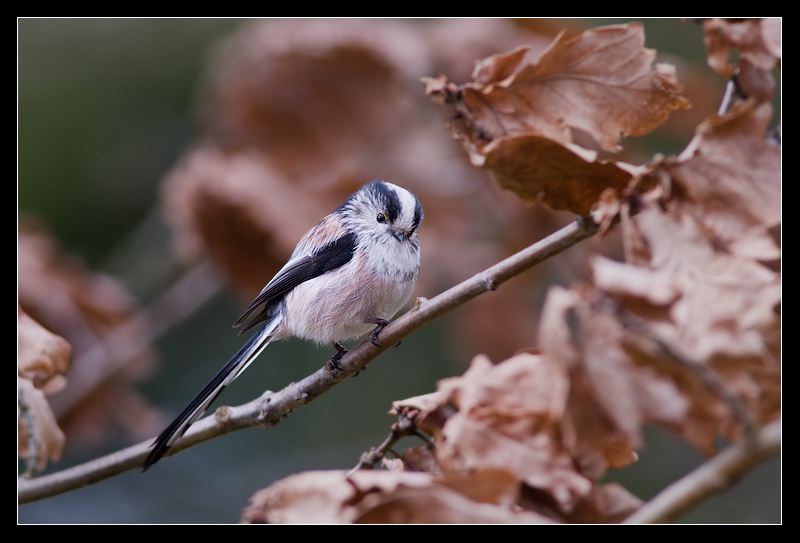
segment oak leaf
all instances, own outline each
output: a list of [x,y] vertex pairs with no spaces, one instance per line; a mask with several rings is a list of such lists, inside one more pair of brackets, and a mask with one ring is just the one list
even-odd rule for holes
[[36,459],[35,465],[30,467],[40,470],[45,467],[48,459],[56,460],[60,459],[65,441],[65,436],[58,424],[46,397],[47,394],[55,392],[65,385],[63,374],[68,369],[71,353],[71,347],[63,338],[48,331],[22,311],[18,305],[18,407],[17,411],[18,423],[18,453],[19,457]]
[[756,259],[769,260],[779,258],[780,251],[769,231],[781,223],[781,147],[767,141],[765,134],[773,110],[768,103],[756,107],[751,100],[737,105],[733,110],[724,115],[711,117],[697,127],[695,137],[677,159],[666,164],[666,169],[678,188],[671,204],[686,213],[690,213],[712,231],[717,240],[733,252]]
[[759,69],[768,71],[772,69],[781,55],[781,18],[753,19],[733,19],[711,18],[703,21],[708,62],[709,66],[722,76],[727,78],[733,75],[736,67],[732,61],[732,53],[734,49],[738,50],[740,57]]
[[576,470],[571,457],[560,441],[559,423],[566,406],[568,385],[563,369],[540,356],[524,353],[496,365],[483,356],[475,357],[464,376],[446,379],[440,382],[439,390],[447,394],[446,405],[451,405],[458,410],[448,417],[437,437],[437,459],[444,472],[480,471],[501,469],[513,474],[519,481],[549,494],[562,510],[568,511],[591,490],[592,482]]
[[254,494],[242,515],[241,523],[418,523],[422,524],[445,523],[553,523],[550,519],[530,511],[519,511],[509,506],[475,502],[457,491],[436,483],[431,474],[378,470],[361,470],[348,476],[342,471],[322,471],[301,473],[285,478]]
[[617,152],[619,140],[628,135],[640,136],[650,132],[666,120],[672,110],[690,108],[690,102],[681,95],[674,67],[667,64],[654,65],[655,51],[645,48],[642,26],[636,23],[584,31],[579,37],[566,40],[562,34],[536,59],[527,46],[477,61],[471,83],[455,85],[444,76],[424,79],[426,91],[435,102],[454,105],[457,115],[448,127],[466,151],[472,164],[490,171],[502,187],[512,191],[529,205],[543,193],[545,204],[554,209],[587,215],[605,188],[621,190],[640,169],[631,165],[598,159],[596,151],[580,146],[589,135],[604,151]]
[[474,82],[463,86],[463,102],[474,125],[480,127],[481,134],[489,139],[528,132],[535,132],[566,142],[574,141],[570,130],[580,130],[589,134],[607,151],[616,151],[618,142],[626,135],[640,136],[648,133],[665,121],[671,110],[689,108],[689,101],[679,94],[680,88],[673,66],[659,63],[654,69],[655,50],[644,48],[644,32],[641,24],[632,23],[588,30],[575,38],[565,40],[563,31],[537,60],[527,58],[528,49],[524,47],[479,61],[473,74]]

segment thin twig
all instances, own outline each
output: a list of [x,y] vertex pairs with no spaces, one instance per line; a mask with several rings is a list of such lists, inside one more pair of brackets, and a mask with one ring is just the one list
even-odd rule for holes
[[[421,303],[386,327],[381,333],[382,347],[376,347],[367,339],[346,354],[338,364],[342,371],[331,370],[328,363],[313,374],[274,393],[268,392],[252,402],[236,407],[221,406],[213,416],[206,417],[193,425],[181,439],[170,448],[168,455],[172,455],[204,441],[242,428],[256,426],[271,428],[290,412],[308,403],[348,377],[362,370],[380,354],[426,324],[480,295],[498,288],[502,283],[591,236],[597,231],[597,226],[590,220],[580,218],[558,231],[431,299]],[[150,442],[147,441],[112,454],[63,471],[30,480],[18,479],[18,500],[20,504],[45,498],[93,483],[137,467],[148,453]]]
[[725,92],[722,99],[718,109],[718,115],[724,115],[729,109],[735,93],[737,87],[735,81],[732,79],[727,82]]
[[371,469],[385,457],[385,456],[399,440],[410,435],[419,435],[415,425],[415,416],[420,412],[416,410],[409,410],[406,408],[398,414],[398,421],[392,425],[390,434],[382,444],[361,455],[358,464],[347,473],[346,477],[361,469]]
[[623,522],[628,523],[664,523],[673,521],[713,494],[725,491],[738,481],[743,475],[767,459],[779,453],[781,448],[781,418],[759,430],[752,440],[732,446],[677,481],[671,484]]

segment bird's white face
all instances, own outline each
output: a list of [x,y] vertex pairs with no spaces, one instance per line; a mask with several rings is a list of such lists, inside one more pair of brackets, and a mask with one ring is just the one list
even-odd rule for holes
[[379,243],[408,242],[414,250],[418,250],[417,230],[423,218],[422,206],[416,196],[407,190],[391,183],[376,181],[365,186],[351,197],[342,207],[344,223],[374,241]]

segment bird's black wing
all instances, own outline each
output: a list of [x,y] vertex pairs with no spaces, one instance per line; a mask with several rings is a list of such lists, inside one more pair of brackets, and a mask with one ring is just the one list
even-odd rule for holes
[[259,323],[268,319],[274,302],[278,301],[299,284],[341,267],[352,259],[356,248],[356,236],[352,233],[348,233],[334,240],[311,255],[300,258],[293,264],[282,269],[265,287],[262,291],[251,303],[235,323],[234,327],[241,325],[260,305],[265,304],[263,311],[259,314],[242,329],[240,334],[248,330]]

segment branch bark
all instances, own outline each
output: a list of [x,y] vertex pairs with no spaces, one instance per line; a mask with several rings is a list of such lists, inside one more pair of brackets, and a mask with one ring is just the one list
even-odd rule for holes
[[[495,290],[504,282],[596,233],[598,228],[590,219],[579,218],[570,224],[528,247],[429,300],[423,300],[381,332],[382,347],[376,347],[369,341],[362,342],[343,357],[339,363],[340,371],[332,370],[327,363],[313,374],[274,393],[268,391],[256,400],[236,407],[222,406],[213,414],[195,423],[178,442],[169,449],[168,457],[206,440],[240,429],[255,426],[270,428],[292,411],[310,402],[350,376],[362,370],[381,353],[426,324],[486,292]],[[18,479],[18,503],[22,504],[52,496],[92,484],[137,467],[148,453],[151,442],[147,441],[81,465],[34,479]]]
[[666,488],[624,521],[626,523],[665,523],[673,521],[713,494],[725,491],[739,480],[743,475],[768,458],[781,452],[781,418],[759,430],[751,440],[732,446]]

